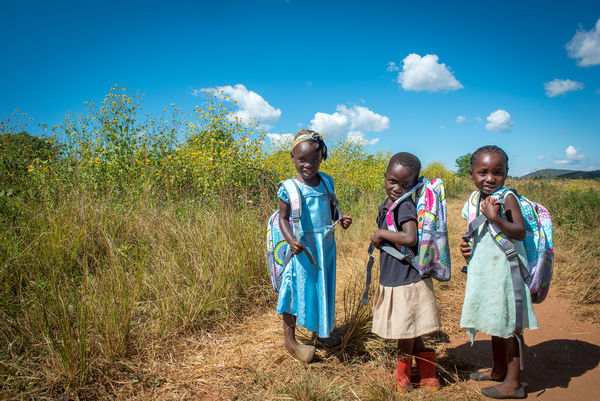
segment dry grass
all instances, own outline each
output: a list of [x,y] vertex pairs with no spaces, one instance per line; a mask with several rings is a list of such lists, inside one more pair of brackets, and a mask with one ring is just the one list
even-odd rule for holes
[[[449,228],[453,267],[453,279],[446,283],[436,282],[436,294],[443,330],[426,337],[426,343],[438,351],[438,370],[443,386],[441,392],[433,393],[418,389],[403,395],[397,392],[390,372],[394,366],[394,342],[381,340],[370,333],[370,307],[361,306],[359,300],[363,290],[367,240],[374,229],[375,214],[367,213],[358,217],[350,230],[337,232],[338,258],[337,330],[344,336],[342,345],[336,349],[318,348],[316,360],[309,365],[300,363],[289,356],[283,348],[280,318],[274,313],[275,295],[271,298],[272,305],[258,309],[241,321],[232,323],[215,331],[175,341],[176,345],[161,350],[167,353],[158,360],[151,354],[140,356],[131,372],[144,372],[144,380],[132,381],[119,387],[116,398],[144,400],[196,399],[217,400],[228,399],[253,400],[483,400],[477,388],[467,383],[467,372],[477,368],[450,351],[449,338],[460,334],[459,322],[466,278],[460,271],[464,261],[457,248],[465,226],[460,214],[464,199],[449,200]],[[557,254],[557,270],[564,271],[564,261],[572,259],[578,250],[559,247]],[[568,288],[568,283],[559,278],[554,287]],[[310,333],[300,329],[300,337],[309,342]]]
[[[28,227],[54,239],[45,250],[38,239],[22,249],[35,249],[40,260],[22,259],[22,266],[30,261],[40,269],[62,264],[79,268],[88,284],[71,293],[64,288],[53,293],[63,301],[46,303],[64,324],[59,327],[24,327],[28,330],[9,340],[9,330],[4,339],[13,358],[0,364],[0,373],[6,380],[0,389],[0,398],[13,399],[27,398],[48,399],[59,397],[65,382],[78,390],[66,392],[64,399],[158,399],[322,400],[439,399],[457,400],[482,399],[478,391],[466,383],[465,373],[476,368],[452,352],[448,339],[461,334],[459,323],[466,277],[459,271],[464,263],[458,247],[466,222],[459,216],[466,194],[447,203],[453,274],[451,282],[434,284],[443,329],[425,339],[428,346],[436,348],[443,389],[435,395],[419,389],[404,395],[397,393],[390,373],[394,366],[394,342],[381,340],[370,332],[371,307],[360,306],[368,240],[375,227],[376,201],[361,200],[361,210],[350,230],[337,232],[338,262],[337,331],[344,336],[342,345],[336,349],[318,348],[316,361],[308,366],[296,361],[283,350],[281,320],[275,313],[276,294],[265,295],[264,288],[250,287],[242,276],[233,285],[219,273],[224,260],[234,260],[243,266],[261,266],[261,270],[251,270],[254,276],[264,274],[262,262],[264,210],[236,214],[237,226],[222,229],[222,222],[201,209],[182,217],[174,208],[137,207],[113,210],[113,205],[92,203],[81,197],[66,205],[48,221],[39,220],[40,227]],[[596,266],[598,230],[574,231],[559,218],[556,230],[556,274],[552,291],[560,291],[570,297],[580,317],[600,322],[598,307],[598,274],[591,280],[584,279]],[[22,311],[29,316],[18,323],[43,323],[43,298]],[[83,364],[64,365],[65,361],[76,361],[83,344],[87,347]],[[240,225],[245,227],[238,238],[231,239],[225,234],[239,229]],[[77,385],[83,370],[93,381]],[[300,338],[310,342],[310,333],[300,330]],[[44,388],[24,384],[29,378],[31,383],[46,383]],[[210,245],[213,241],[222,245],[222,253]],[[44,282],[30,280],[27,289]],[[72,255],[67,262],[55,258]],[[21,395],[13,391],[20,384]],[[49,333],[58,338],[53,344]],[[373,284],[377,282],[375,266]]]
[[[196,399],[216,400],[229,399],[252,400],[371,400],[394,399],[423,400],[481,400],[478,391],[466,385],[456,371],[472,368],[449,356],[445,349],[450,335],[458,332],[458,319],[462,302],[464,280],[456,249],[464,223],[455,217],[450,222],[452,256],[455,263],[453,280],[447,283],[436,283],[438,300],[443,330],[426,338],[426,343],[439,351],[439,372],[445,387],[436,394],[419,389],[404,395],[397,393],[390,373],[394,366],[394,342],[380,339],[370,333],[370,307],[360,306],[360,298],[364,284],[364,269],[367,259],[366,249],[369,237],[374,228],[374,215],[366,214],[357,218],[351,230],[337,232],[338,252],[338,278],[337,329],[343,336],[343,344],[335,350],[318,346],[316,360],[308,365],[299,362],[290,357],[282,346],[281,320],[274,312],[275,294],[271,305],[258,309],[238,322],[232,322],[213,331],[181,338],[154,350],[149,350],[130,360],[132,377],[124,378],[117,391],[117,399],[147,400]],[[454,200],[449,203],[450,216],[457,216],[463,202]],[[301,328],[298,336],[306,342],[310,341],[310,334]]]

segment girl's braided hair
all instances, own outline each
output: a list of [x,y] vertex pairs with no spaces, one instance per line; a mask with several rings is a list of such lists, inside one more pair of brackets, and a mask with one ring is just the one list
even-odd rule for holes
[[411,169],[416,173],[417,177],[419,176],[421,168],[421,164],[418,158],[414,155],[410,153],[406,152],[400,152],[395,154],[390,158],[386,171],[388,171],[394,166],[398,164],[402,165]]
[[506,169],[508,172],[508,161],[509,159],[507,155],[504,150],[499,147],[495,145],[486,145],[477,149],[471,156],[470,160],[470,164],[471,168],[476,160],[484,153],[496,153],[500,155],[504,160]]

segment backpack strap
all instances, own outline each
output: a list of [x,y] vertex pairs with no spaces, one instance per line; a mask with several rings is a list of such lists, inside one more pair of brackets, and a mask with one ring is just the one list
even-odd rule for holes
[[419,189],[425,184],[425,178],[421,176],[415,186],[395,201],[392,204],[386,214],[386,222],[389,231],[397,232],[398,230],[395,223],[393,216],[393,210],[401,203]]
[[334,191],[332,179],[327,175],[320,172],[319,171],[319,175],[324,184],[325,190],[329,198],[335,212],[337,214],[337,219],[335,219],[336,216],[331,216],[336,220],[332,225],[334,228],[343,218],[342,214],[339,208],[339,203]]
[[[300,223],[300,220],[302,212],[302,197],[301,192],[293,178],[280,182],[279,186],[282,186],[288,195],[291,211],[290,218],[292,221],[292,230],[295,237],[299,242],[302,231]],[[284,268],[292,258],[293,254],[290,249],[285,258],[283,264]],[[309,251],[305,247],[305,252],[309,260],[312,264],[316,264]]]
[[369,260],[368,260],[366,268],[366,275],[365,288],[362,296],[361,303],[363,305],[368,305],[368,295],[371,281],[372,273],[372,269],[374,262],[373,252],[375,248],[372,242],[371,244],[370,242],[367,252],[369,256]]

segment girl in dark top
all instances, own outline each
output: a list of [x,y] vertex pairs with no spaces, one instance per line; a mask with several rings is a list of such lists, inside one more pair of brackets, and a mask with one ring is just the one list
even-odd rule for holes
[[[399,260],[385,252],[380,253],[380,282],[373,301],[373,332],[384,339],[398,339],[398,366],[394,371],[398,389],[403,392],[409,390],[413,355],[416,359],[420,380],[418,386],[434,391],[440,387],[435,371],[435,351],[425,348],[421,336],[439,329],[440,324],[431,277],[422,279],[418,271],[409,264]],[[393,212],[398,232],[389,231],[384,218],[392,203],[415,186],[419,177],[421,165],[417,157],[409,153],[402,152],[394,155],[390,160],[385,175],[385,188],[387,196],[379,207],[377,222],[379,228],[372,236],[371,241],[378,249],[385,242],[410,248],[418,254],[417,217],[415,204],[411,196],[399,204]]]

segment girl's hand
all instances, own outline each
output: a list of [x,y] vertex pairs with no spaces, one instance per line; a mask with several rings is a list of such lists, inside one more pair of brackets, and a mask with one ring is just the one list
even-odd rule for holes
[[384,239],[382,235],[381,235],[383,231],[387,231],[383,229],[380,229],[374,233],[371,238],[371,241],[376,248],[379,249],[383,240]]
[[352,217],[348,215],[342,215],[343,218],[341,219],[339,223],[342,227],[342,228],[347,229],[352,223]]
[[294,241],[288,242],[290,249],[291,250],[293,254],[297,255],[304,251],[305,249],[304,245],[299,241],[296,239],[292,240]]
[[500,205],[492,203],[498,199],[492,198],[488,196],[485,200],[482,201],[481,206],[481,211],[489,220],[493,222],[497,222],[500,217],[499,215],[500,209]]
[[472,253],[472,249],[468,242],[463,239],[463,240],[460,246],[460,250],[462,255],[465,259],[467,262],[471,259]]

